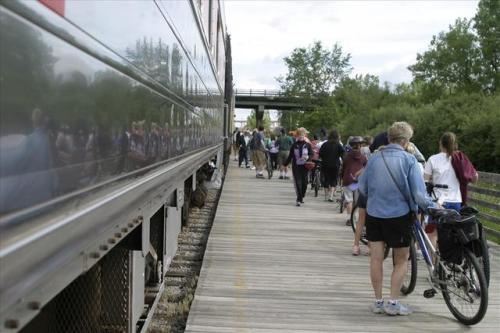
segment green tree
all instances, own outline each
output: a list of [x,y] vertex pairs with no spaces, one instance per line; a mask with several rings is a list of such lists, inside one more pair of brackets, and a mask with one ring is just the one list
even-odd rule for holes
[[337,83],[350,72],[351,68],[350,63],[350,54],[344,54],[340,45],[336,44],[329,50],[325,49],[320,41],[317,41],[307,48],[302,47],[294,49],[290,56],[283,58],[288,70],[287,75],[276,78],[282,90],[291,95],[320,96],[328,96]]
[[500,72],[499,68],[500,64],[500,1],[496,0],[481,0],[478,5],[478,9],[474,19],[474,28],[476,29],[482,58],[481,65],[481,78],[484,90],[494,92],[498,89],[500,82]]
[[[257,128],[256,117],[256,115],[255,110],[252,110],[246,121],[246,127],[250,130]],[[262,126],[266,129],[270,129],[271,125],[271,119],[269,111],[264,111],[264,113],[262,121]]]
[[449,32],[441,32],[432,38],[429,50],[421,54],[417,54],[417,62],[409,68],[417,82],[424,82],[430,85],[431,89],[435,91],[445,89],[450,93],[461,92],[472,92],[480,90],[481,85],[478,79],[480,72],[480,53],[476,37],[471,28],[471,21],[464,19],[457,19],[454,25],[450,25]]

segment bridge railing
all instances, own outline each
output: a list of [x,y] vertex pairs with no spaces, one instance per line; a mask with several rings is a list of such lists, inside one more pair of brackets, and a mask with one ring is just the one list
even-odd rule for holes
[[278,97],[285,96],[285,92],[280,90],[266,90],[246,89],[235,89],[235,95],[238,96],[255,96],[274,97]]
[[468,200],[469,203],[474,206],[480,211],[479,216],[480,220],[481,220],[489,238],[500,244],[500,174],[483,172],[479,172],[479,179],[478,183],[469,185],[468,189],[470,193]]

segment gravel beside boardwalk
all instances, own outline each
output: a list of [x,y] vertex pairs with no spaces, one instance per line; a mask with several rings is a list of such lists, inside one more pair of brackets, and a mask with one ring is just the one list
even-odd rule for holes
[[[419,262],[419,275],[416,290],[402,301],[412,306],[415,312],[410,317],[392,317],[372,314],[369,309],[373,299],[368,267],[369,256],[352,257],[351,252],[353,233],[350,227],[345,226],[346,214],[340,215],[336,204],[325,202],[322,193],[316,199],[309,190],[302,207],[294,207],[295,197],[291,180],[265,179],[256,179],[254,171],[237,167],[231,162],[209,240],[195,296],[189,315],[186,332],[389,332],[500,332],[500,253],[498,245],[492,248],[492,271],[488,312],[482,322],[470,328],[461,325],[450,313],[440,295],[432,299],[423,299],[422,292],[429,287],[425,279],[426,269],[423,262]],[[385,260],[384,295],[388,295],[391,261]]]

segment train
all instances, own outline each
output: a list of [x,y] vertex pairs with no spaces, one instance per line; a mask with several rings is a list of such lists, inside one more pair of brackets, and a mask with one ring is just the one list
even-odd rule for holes
[[[218,170],[222,170],[228,159],[234,109],[230,38],[226,28],[223,0],[158,0],[128,1],[10,0],[0,2],[0,332],[135,332],[146,329],[144,323],[137,325],[145,307],[144,294],[154,266],[157,285],[169,266],[177,248],[177,238],[189,207],[190,194],[196,187],[196,172],[209,161],[214,161]],[[153,256],[153,263],[146,263]]]

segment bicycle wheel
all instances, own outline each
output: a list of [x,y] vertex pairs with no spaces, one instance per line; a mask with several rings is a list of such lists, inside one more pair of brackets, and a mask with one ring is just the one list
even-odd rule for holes
[[401,293],[405,295],[412,293],[416,285],[417,275],[418,270],[417,265],[417,256],[415,240],[412,238],[409,248],[409,254],[407,272],[405,279],[401,288]]
[[344,210],[345,199],[343,191],[342,191],[340,199],[338,200],[339,204],[339,212],[342,214]]
[[474,325],[481,321],[486,312],[488,304],[488,289],[485,277],[477,259],[473,253],[466,248],[464,251],[464,258],[460,264],[440,262],[438,267],[439,277],[442,282],[440,286],[447,307],[457,320],[466,325]]
[[483,228],[481,235],[480,243],[481,249],[481,255],[478,259],[480,266],[483,270],[487,286],[488,286],[489,289],[490,275],[490,265],[489,248],[484,230]]

